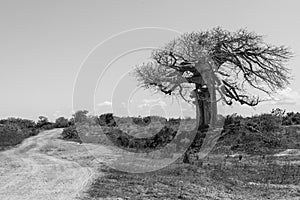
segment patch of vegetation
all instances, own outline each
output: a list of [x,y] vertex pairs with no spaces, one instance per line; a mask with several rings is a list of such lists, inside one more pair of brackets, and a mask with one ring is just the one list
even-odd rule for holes
[[152,149],[156,149],[164,147],[165,145],[169,143],[173,140],[177,133],[178,127],[180,125],[173,125],[167,124],[156,134],[153,135],[146,138],[137,138],[117,128],[107,129],[103,129],[105,130],[104,132],[108,138],[112,141],[113,144],[122,148],[127,148],[128,150],[137,151],[137,152],[142,151],[146,151]]
[[235,153],[240,152],[254,155],[259,154],[272,154],[285,149],[290,148],[300,148],[299,140],[296,136],[300,134],[292,134],[290,131],[290,134],[285,134],[287,127],[282,127],[282,121],[284,117],[282,114],[283,113],[279,114],[273,110],[272,114],[263,114],[245,118],[236,114],[229,116],[225,119],[224,128],[221,136],[215,149],[218,149],[223,146],[229,147],[230,151]]
[[59,117],[55,122],[50,122],[47,117],[41,116],[40,115],[37,122],[30,120],[26,119],[16,118],[1,119],[0,122],[0,150],[4,150],[6,149],[14,146],[21,143],[23,140],[31,136],[35,136],[36,135],[40,132],[44,130],[50,130],[56,128],[63,128],[68,127],[73,125],[73,119],[69,120],[63,117]]
[[63,139],[70,140],[72,141],[81,142],[81,140],[79,136],[78,132],[76,128],[76,126],[69,126],[71,127],[64,128],[62,134],[61,134]]
[[[196,171],[195,167],[191,166],[184,166],[169,170],[163,169],[155,172],[138,174],[134,174],[117,171],[110,168],[106,168],[102,169],[102,172],[105,172],[105,176],[96,180],[92,185],[88,192],[91,198],[95,198],[118,197],[128,199],[179,199],[184,197],[184,190],[182,187],[188,182],[192,182],[197,181],[195,177],[192,172],[187,170],[192,170]],[[204,179],[202,179],[201,185],[205,185]]]
[[70,124],[69,120],[63,117],[60,117],[56,119],[55,123],[55,127],[58,128],[65,128],[70,126]]
[[294,112],[290,112],[288,113],[283,117],[283,121],[282,124],[285,125],[289,126],[290,125],[300,125],[300,114],[299,112],[295,113]]
[[39,116],[39,118],[36,124],[36,128],[42,129],[45,130],[50,130],[54,128],[56,128],[56,124],[49,121],[47,117],[43,116]]
[[[136,199],[213,199],[217,197],[225,199],[287,199],[296,197],[300,195],[300,191],[293,186],[300,184],[300,167],[292,163],[300,160],[290,160],[272,156],[270,155],[289,148],[300,148],[300,131],[293,126],[287,127],[281,127],[285,114],[278,111],[251,117],[244,117],[236,115],[227,116],[221,138],[217,142],[216,149],[226,147],[230,153],[245,153],[240,161],[238,158],[226,158],[216,151],[211,153],[207,158],[191,165],[184,165],[179,161],[163,169],[154,172],[141,174],[133,174],[117,171],[107,167],[100,169],[106,175],[97,178],[88,191],[90,199],[109,198]],[[150,119],[139,117],[135,118],[127,117],[114,117],[111,113],[102,115],[102,117],[88,116],[80,116],[80,122],[63,130],[63,134],[66,139],[72,138],[76,141],[80,138],[83,142],[98,143],[108,145],[115,145],[132,151],[151,150],[171,141],[177,141],[175,149],[182,146],[181,141],[185,140],[192,132],[191,128],[195,122],[193,118],[185,121],[178,119],[169,119],[149,117]],[[177,134],[179,124],[187,129]],[[209,157],[219,156],[216,160]],[[155,146],[153,141],[158,142]]]
[[192,119],[185,120],[184,124],[181,119],[170,119],[168,120],[164,118],[156,116],[150,116],[142,118],[140,117],[114,117],[112,113],[101,114],[99,117],[95,116],[87,116],[87,112],[79,111],[72,116],[77,119],[76,125],[65,128],[62,133],[62,138],[64,139],[77,141],[81,138],[82,142],[94,143],[98,143],[106,145],[115,145],[121,148],[125,148],[126,150],[138,152],[146,152],[163,147],[171,141],[174,140],[178,151],[182,145],[183,140],[189,135],[188,131],[184,131],[178,132],[179,126],[192,126],[196,122]]
[[7,118],[9,119],[4,119],[0,120],[0,150],[4,150],[8,148],[16,145],[19,144],[25,139],[31,136],[38,135],[39,131],[36,127],[36,126],[35,122],[30,120],[17,118]]
[[142,199],[184,199],[188,200],[205,199],[216,199],[217,196],[221,199],[266,199],[267,196],[270,199],[290,198],[295,197],[300,194],[300,190],[295,190],[294,186],[289,186],[290,183],[296,185],[300,183],[299,174],[299,167],[291,165],[287,163],[283,165],[276,164],[276,160],[271,158],[264,163],[259,163],[260,158],[256,157],[245,162],[238,162],[235,160],[214,163],[213,161],[206,161],[205,165],[201,167],[196,165],[173,164],[163,169],[153,172],[137,174],[121,172],[104,166],[100,171],[106,175],[98,178],[92,185],[88,191],[89,196],[94,199],[103,198]]
[[[195,134],[192,127],[195,127],[195,119],[166,119],[158,116],[138,117],[114,117],[112,113],[103,114],[99,116],[87,116],[87,111],[78,111],[72,116],[75,122],[77,119],[76,128],[84,142],[88,142],[106,144],[112,144],[131,151],[144,152],[148,152],[163,147],[171,141],[176,145],[176,151],[181,151],[181,147],[185,147],[186,143],[190,142],[191,135]],[[223,150],[226,148],[227,153],[244,153],[253,155],[260,154],[272,154],[287,148],[300,148],[299,140],[297,134],[281,134],[286,130],[281,126],[285,118],[290,115],[279,109],[274,109],[271,113],[263,114],[250,117],[243,117],[235,114],[227,117],[218,116],[224,124],[222,135],[219,139],[214,151]],[[63,138],[78,140],[78,133],[75,134],[75,128],[65,129]],[[180,124],[180,132],[178,130]]]
[[100,118],[96,118],[96,119],[100,126],[106,126],[113,127],[117,126],[115,119],[114,121],[113,113],[105,113],[107,114],[103,114],[98,117]]

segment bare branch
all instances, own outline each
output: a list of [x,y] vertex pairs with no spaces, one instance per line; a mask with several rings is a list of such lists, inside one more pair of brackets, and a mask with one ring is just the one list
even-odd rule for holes
[[[263,41],[263,37],[252,32],[242,29],[235,32],[230,32],[220,28],[216,28],[209,31],[186,33],[172,41],[165,46],[152,52],[152,64],[145,64],[137,67],[135,75],[136,75],[140,84],[146,88],[152,86],[157,89],[166,94],[176,94],[183,97],[181,85],[185,83],[196,85],[210,84],[210,88],[213,84],[223,100],[227,104],[231,104],[233,100],[250,106],[254,106],[261,102],[260,98],[249,93],[250,88],[260,91],[269,95],[279,89],[283,89],[289,84],[290,76],[290,70],[284,66],[293,55],[288,48],[283,46],[276,46],[267,44]],[[204,59],[212,66],[211,70],[213,73],[210,80],[201,76],[205,73],[195,66],[198,62]]]

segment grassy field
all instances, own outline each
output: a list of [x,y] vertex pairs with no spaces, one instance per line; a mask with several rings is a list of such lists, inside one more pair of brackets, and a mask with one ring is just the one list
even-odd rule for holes
[[243,156],[241,160],[237,157],[228,157],[223,153],[216,153],[212,152],[208,156],[192,165],[176,162],[164,168],[157,171],[145,173],[129,173],[118,171],[106,166],[100,168],[98,172],[104,173],[104,176],[98,178],[87,192],[90,199],[132,199],[136,200],[145,199],[185,199],[189,200],[206,199],[272,199],[276,200],[281,199],[300,199],[300,151],[295,150],[290,154],[266,154],[256,155],[240,154]]
[[[101,176],[94,181],[89,189],[85,198],[89,200],[104,199],[131,199],[136,200],[145,199],[185,199],[189,200],[210,199],[272,199],[276,200],[283,199],[289,199],[300,200],[300,126],[276,126],[268,124],[269,117],[263,121],[255,118],[245,120],[226,131],[226,126],[215,146],[205,158],[197,161],[192,164],[183,164],[181,158],[166,166],[152,172],[142,173],[130,173],[116,170],[111,167],[104,165],[99,168],[99,173]],[[82,124],[77,127],[78,133],[83,142],[94,143],[98,143],[104,145],[113,146],[113,143],[104,134],[105,128],[101,127],[96,124]],[[138,166],[131,160],[139,160],[138,164],[148,167],[153,163],[145,161],[150,157],[153,159],[172,159],[173,154],[166,155],[165,151],[158,154],[143,154],[144,156],[137,156],[132,153],[124,154],[116,160],[114,162],[120,165],[123,164],[133,169]],[[116,129],[121,129],[128,134],[138,138],[151,137],[156,130],[162,127],[156,125],[143,127],[129,124],[122,122],[118,127],[107,129],[113,131]],[[206,137],[211,138],[213,142],[215,137],[209,135]],[[230,155],[242,155],[235,157]],[[232,124],[237,124],[234,120]]]
[[154,172],[137,174],[117,171],[107,167],[103,167],[99,170],[106,175],[96,180],[88,192],[90,199],[109,198],[132,199],[187,199],[191,200],[202,199],[294,199],[299,199],[300,195],[300,157],[286,158],[267,157],[263,159],[259,156],[249,157],[244,158],[240,161],[235,158],[225,159],[221,156],[217,155],[211,155],[195,165],[190,165],[175,163],[163,169]]

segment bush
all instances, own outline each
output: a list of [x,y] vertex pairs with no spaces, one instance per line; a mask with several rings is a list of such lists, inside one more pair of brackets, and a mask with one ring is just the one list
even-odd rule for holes
[[63,129],[62,136],[63,139],[66,139],[79,140],[80,138],[75,126],[69,126],[71,127],[66,127],[68,128]]
[[88,112],[87,110],[78,110],[80,111],[76,111],[74,115],[73,113],[74,122],[77,123],[81,123],[86,121],[87,120],[87,116]]
[[117,126],[115,119],[114,121],[113,113],[105,113],[107,114],[103,114],[99,116],[98,121],[99,125],[102,126],[106,126],[113,127]]
[[272,114],[263,114],[244,118],[235,114],[226,117],[224,124],[224,128],[221,136],[218,141],[217,147],[224,146],[229,146],[232,151],[237,152],[242,152],[252,154],[272,153],[278,149],[282,148],[281,136],[277,134],[281,127],[281,123],[282,119],[280,115]]
[[34,121],[25,119],[17,118],[7,118],[9,119],[4,119],[0,120],[0,124],[14,124],[21,128],[22,129],[29,128],[33,128],[37,125],[36,124]]
[[169,124],[172,125],[179,125],[181,120],[180,118],[176,119],[174,118],[170,118],[168,121]]
[[13,124],[7,124],[0,126],[0,138],[1,136],[0,145],[1,147],[5,147],[14,145],[18,144],[23,141],[23,140],[25,137],[25,135],[22,135],[21,132],[20,128],[17,125]]
[[20,143],[25,139],[31,136],[37,135],[39,131],[39,130],[35,128],[35,122],[34,122],[30,120],[26,120],[18,118],[10,118],[6,119],[0,120],[0,149],[4,149],[8,147],[16,145]]
[[283,117],[283,121],[282,124],[285,125],[289,126],[290,125],[300,125],[300,114],[299,112],[295,113],[294,112],[290,112],[286,114],[287,115]]
[[122,148],[125,148],[132,151],[139,152],[144,152],[146,151],[164,147],[165,146],[173,140],[177,133],[179,127],[178,125],[180,124],[176,124],[170,123],[169,122],[163,126],[156,134],[148,137],[139,138],[129,134],[115,127],[114,127],[103,129],[104,133],[111,142],[116,145]]
[[47,118],[43,116],[39,116],[38,123],[37,121],[37,126],[38,128],[42,128],[44,126],[48,125],[50,123]]
[[282,121],[281,117],[276,115],[270,114],[263,114],[249,118],[246,118],[246,122],[248,126],[251,126],[262,132],[273,132],[277,130],[281,127]]
[[55,123],[55,127],[58,128],[65,128],[69,126],[69,120],[63,117],[60,117],[56,119]]
[[150,124],[152,120],[151,121],[151,116],[149,116],[145,117],[141,118],[143,117],[133,117],[132,120],[133,123],[140,126],[146,126]]

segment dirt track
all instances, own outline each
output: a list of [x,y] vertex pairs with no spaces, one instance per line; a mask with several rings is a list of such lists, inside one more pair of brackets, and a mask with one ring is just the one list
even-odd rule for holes
[[[16,148],[2,152],[0,152],[0,200],[33,200],[37,199],[50,200],[67,200],[76,199],[80,196],[82,197],[84,191],[94,176],[97,164],[99,166],[98,159],[96,164],[92,157],[88,153],[85,146],[72,142],[64,141],[58,138],[62,130],[56,129],[43,132],[36,136],[29,138]],[[109,149],[101,149],[102,152],[110,154]]]

